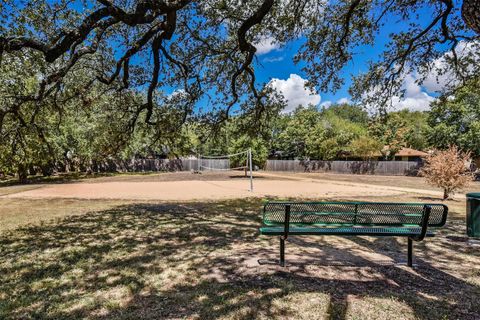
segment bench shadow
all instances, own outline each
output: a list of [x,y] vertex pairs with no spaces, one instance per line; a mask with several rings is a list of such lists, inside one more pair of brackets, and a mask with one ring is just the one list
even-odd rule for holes
[[[253,199],[187,204],[164,203],[160,204],[139,203],[29,226],[0,234],[0,319],[44,318],[141,319],[195,318],[204,319],[233,318],[295,318],[299,315],[332,319],[347,319],[360,304],[366,317],[386,304],[388,308],[401,306],[419,319],[448,318],[475,319],[480,313],[478,301],[480,287],[438,267],[435,255],[456,263],[466,263],[458,254],[471,254],[461,243],[440,242],[440,247],[415,248],[428,251],[416,261],[420,265],[413,270],[398,264],[406,254],[406,245],[396,239],[349,238],[343,245],[331,240],[336,237],[294,238],[287,244],[287,268],[282,268],[274,263],[278,253],[278,238],[259,236],[261,201]],[[365,252],[380,252],[385,261],[369,259]]]

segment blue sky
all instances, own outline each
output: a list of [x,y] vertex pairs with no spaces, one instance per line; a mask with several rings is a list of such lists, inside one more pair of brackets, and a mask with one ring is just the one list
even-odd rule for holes
[[[336,92],[316,92],[316,95],[308,97],[308,91],[303,89],[299,85],[306,79],[306,75],[302,72],[302,64],[295,65],[292,60],[302,43],[303,39],[298,40],[283,47],[273,45],[267,40],[257,45],[257,58],[259,63],[256,69],[257,78],[259,82],[268,82],[273,80],[277,89],[283,92],[286,99],[290,97],[297,102],[314,103],[320,99],[319,105],[326,105],[341,101],[348,101],[350,97],[348,90],[351,83],[351,76],[367,71],[367,61],[379,59],[386,45],[389,41],[389,34],[405,28],[403,23],[392,19],[391,23],[386,25],[376,39],[375,46],[357,48],[353,61],[342,70],[341,74],[345,81],[345,85]],[[420,76],[413,73],[405,77],[404,86],[406,93],[404,98],[395,97],[394,109],[428,110],[430,104],[435,98],[443,87],[444,83],[451,80],[447,75],[437,78],[438,74],[429,75],[424,84],[420,87],[416,82]],[[290,104],[286,111],[292,110],[295,106]],[[423,19],[432,13],[424,12]],[[439,63],[443,62],[439,59]]]
[[[396,21],[397,18],[392,18],[384,27],[381,34],[377,36],[375,46],[371,47],[357,48],[353,61],[341,71],[341,75],[345,80],[345,85],[336,92],[311,92],[303,87],[307,76],[302,71],[302,64],[294,65],[293,59],[304,39],[299,39],[282,47],[276,45],[267,40],[257,45],[257,51],[256,75],[258,84],[270,82],[289,100],[289,106],[286,111],[290,111],[300,104],[312,103],[320,106],[341,101],[348,101],[350,97],[348,91],[351,76],[366,71],[367,61],[376,60],[381,54],[386,44],[389,40],[388,35],[393,32],[404,29],[404,23]],[[441,78],[438,84],[436,80],[436,75],[432,75],[421,87],[415,83],[418,78],[415,74],[409,74],[405,80],[406,98],[398,98],[397,105],[398,109],[407,108],[414,110],[427,110],[430,102],[434,100],[437,93],[442,87],[442,82],[451,81],[448,75]],[[429,21],[426,17],[432,13],[424,9],[420,14],[422,20]],[[198,105],[208,108],[208,99],[202,99]],[[171,93],[176,88],[160,88]],[[144,58],[133,58],[131,62],[140,61]],[[123,55],[123,47],[116,47],[120,51]]]
[[[302,70],[302,63],[296,64],[293,63],[293,58],[298,51],[304,39],[300,39],[283,47],[272,45],[267,38],[264,42],[257,44],[257,58],[258,64],[256,68],[256,73],[258,82],[279,81],[282,88],[299,84],[301,78],[306,80],[306,76]],[[378,40],[377,47],[372,49],[359,51],[354,60],[342,70],[342,76],[345,80],[345,85],[336,92],[317,92],[320,97],[319,105],[331,102],[336,102],[351,99],[348,90],[351,83],[351,76],[366,71],[365,65],[369,59],[376,59],[381,53],[387,37]],[[314,104],[318,99],[313,98],[304,100]],[[295,91],[301,91],[297,85]],[[288,93],[284,93],[287,99]],[[288,83],[282,82],[287,80]]]
[[[261,48],[262,46],[257,46],[258,50],[257,57],[259,64],[256,69],[258,82],[268,82],[273,79],[288,79],[291,74],[296,74],[303,78],[307,77],[302,71],[302,64],[295,65],[293,62],[293,58],[302,44],[302,39],[301,39],[280,48],[272,48],[271,51],[265,52],[269,48]],[[322,102],[327,101],[336,101],[341,98],[348,97],[349,74],[354,71],[354,66],[350,65],[344,70],[343,75],[346,76],[346,85],[337,92],[336,93],[328,92],[320,92]]]

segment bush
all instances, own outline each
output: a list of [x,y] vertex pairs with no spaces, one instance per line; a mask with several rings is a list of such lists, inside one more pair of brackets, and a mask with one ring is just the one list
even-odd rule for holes
[[439,151],[437,150],[425,158],[425,166],[421,169],[421,173],[426,179],[429,184],[443,189],[444,192],[443,199],[447,199],[456,191],[468,185],[473,176],[469,169],[469,164],[471,160],[470,152],[463,152],[459,150],[457,146],[450,146],[447,150]]

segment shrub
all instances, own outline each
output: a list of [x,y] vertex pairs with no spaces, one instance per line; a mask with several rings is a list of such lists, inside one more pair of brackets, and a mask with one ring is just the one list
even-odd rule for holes
[[425,166],[421,169],[421,173],[426,179],[429,184],[436,187],[442,188],[444,192],[443,199],[447,199],[456,191],[468,185],[468,184],[472,179],[472,174],[469,169],[468,165],[471,161],[470,152],[463,152],[453,145],[446,150],[441,151],[437,150],[425,158]]

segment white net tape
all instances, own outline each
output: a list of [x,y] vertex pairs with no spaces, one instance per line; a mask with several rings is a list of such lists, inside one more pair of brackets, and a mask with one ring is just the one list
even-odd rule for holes
[[228,158],[244,154],[248,154],[248,150],[246,151],[240,152],[233,154],[226,155],[212,156],[198,155],[199,159],[228,159]]
[[[197,166],[198,170],[217,171],[226,171],[233,170],[248,169],[248,164],[249,150],[244,151],[232,154],[214,156],[198,155],[198,164]],[[245,165],[241,165],[242,160],[238,163],[240,161],[235,161],[237,165],[240,164],[240,166],[230,167],[232,157],[238,157],[245,158]]]
[[231,168],[226,169],[224,168],[217,168],[209,167],[201,165],[200,164],[200,168],[208,170],[221,171],[225,171],[236,170],[249,168],[247,166],[243,166]]
[[[253,192],[252,156],[251,149],[233,154],[214,156],[207,156],[198,154],[197,171],[194,172],[198,173],[203,170],[210,171],[223,171],[240,170],[245,169],[245,175],[249,169],[250,173],[250,191]],[[230,167],[232,157],[240,156],[244,155],[245,164],[244,166]],[[241,164],[243,160],[237,161],[234,160],[235,164]]]

